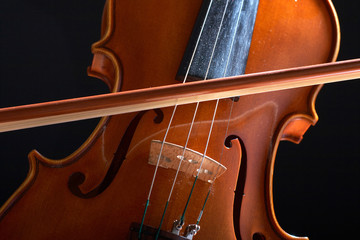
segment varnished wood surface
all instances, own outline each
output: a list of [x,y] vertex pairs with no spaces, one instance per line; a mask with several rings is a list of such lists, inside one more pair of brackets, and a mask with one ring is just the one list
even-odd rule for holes
[[242,96],[296,88],[337,82],[351,80],[355,80],[360,77],[360,60],[350,60],[340,62],[319,64],[317,65],[249,74],[236,77],[209,80],[202,82],[191,82],[184,84],[171,85],[98,95],[91,97],[76,98],[35,104],[18,106],[0,109],[0,132],[10,131],[67,122],[141,111],[159,108],[207,101],[238,96]]
[[[324,119],[325,121],[326,116],[321,116],[321,113],[320,116],[320,121],[324,121],[321,119]],[[298,235],[308,235],[311,237],[310,233],[309,235],[306,231],[304,231],[304,233]],[[321,111],[320,106],[317,107],[319,114]],[[321,161],[317,158],[311,161],[312,162],[317,161]],[[313,134],[309,133],[308,133],[306,137],[308,138],[309,137]],[[283,224],[281,220],[282,226],[286,229],[288,229],[284,226],[284,222]],[[314,129],[318,127],[317,125],[315,128],[312,128],[312,131],[314,131]],[[334,144],[333,140],[332,142],[331,140],[330,144]],[[300,223],[298,222],[296,224],[298,227]],[[26,160],[24,160],[23,163],[26,164]],[[304,218],[305,222],[309,220]],[[321,137],[321,141],[324,141],[323,137],[322,139]],[[296,226],[294,231],[297,231],[296,228],[297,230]],[[338,122],[336,122],[336,125],[338,125]],[[354,128],[352,128],[352,131],[354,131]],[[339,89],[336,89],[336,93],[338,90]],[[356,110],[355,112],[355,117],[356,115]],[[334,192],[332,188],[332,193]],[[293,208],[296,210],[296,207]],[[281,147],[280,150],[281,151],[282,151]],[[325,150],[329,150],[328,148]],[[344,212],[348,212],[350,211],[346,211]],[[341,85],[336,85],[339,86]],[[339,101],[334,101],[337,102]],[[343,120],[343,115],[342,118]],[[356,195],[356,190],[355,193]],[[317,208],[319,207],[318,205]],[[47,78],[46,80],[48,80]],[[354,111],[353,109],[352,111]],[[343,159],[342,161],[344,161]],[[341,187],[343,187],[342,185]],[[330,196],[329,198],[331,198]],[[344,207],[346,207],[345,205]],[[293,216],[292,214],[291,216]],[[304,222],[303,220],[302,222]],[[355,128],[356,130],[356,127]]]

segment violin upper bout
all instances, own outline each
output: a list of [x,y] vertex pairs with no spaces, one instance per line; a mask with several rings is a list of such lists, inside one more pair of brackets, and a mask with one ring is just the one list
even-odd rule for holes
[[101,39],[97,42],[92,45],[92,52],[94,55],[93,60],[91,66],[87,70],[88,75],[94,77],[98,78],[105,82],[109,88],[110,92],[116,92],[120,91],[121,86],[122,66],[120,61],[118,58],[116,53],[111,50],[105,45],[108,43],[114,32],[115,18],[114,10],[115,6],[115,2],[110,0],[106,2],[103,13],[103,17],[101,31]]
[[315,122],[311,121],[312,120],[304,117],[297,117],[287,122],[287,123],[281,137],[281,140],[285,140],[290,141],[294,143],[298,143],[302,140],[303,136],[310,126],[315,124]]
[[319,85],[317,86],[313,86],[309,94],[307,106],[307,113],[293,115],[289,117],[285,120],[285,124],[283,126],[280,140],[285,140],[290,141],[294,143],[300,143],[303,138],[303,136],[309,128],[310,126],[314,126],[318,120],[318,116],[315,109],[315,104],[316,98],[319,92],[323,85]]
[[116,83],[115,79],[118,74],[117,72],[119,72],[113,64],[112,64],[110,59],[105,54],[100,51],[95,53],[94,54],[93,60],[92,64],[87,70],[88,75],[94,77],[98,78],[102,80],[107,84],[108,88],[112,91],[119,91],[120,89],[119,90],[120,83]]

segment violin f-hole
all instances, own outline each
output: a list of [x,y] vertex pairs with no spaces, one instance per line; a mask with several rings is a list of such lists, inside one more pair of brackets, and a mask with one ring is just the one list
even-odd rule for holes
[[[138,113],[135,117],[130,123],[124,135],[123,136],[109,168],[102,182],[94,189],[87,193],[83,193],[79,187],[86,179],[86,177],[83,173],[79,172],[75,172],[69,177],[68,184],[69,189],[75,196],[86,199],[95,197],[102,193],[112,182],[126,157],[132,139],[139,123],[143,116],[147,111],[143,111]],[[162,110],[158,109],[153,109],[156,115],[154,119],[154,123],[159,124],[163,119],[164,115]]]

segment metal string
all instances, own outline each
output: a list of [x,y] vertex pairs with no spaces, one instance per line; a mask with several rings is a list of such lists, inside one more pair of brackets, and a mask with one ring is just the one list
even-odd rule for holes
[[[205,158],[209,143],[210,138],[212,131],[216,113],[218,108],[218,106],[220,99],[217,99],[212,121],[208,136],[208,137],[204,153],[203,154],[201,163],[196,176],[191,190],[182,216],[180,222],[183,222],[184,216],[189,202],[192,195],[193,190],[199,175],[202,169],[202,166]],[[226,66],[223,75],[225,77],[229,64],[232,50],[234,45],[236,33],[236,31],[235,31],[233,36],[231,45],[227,60]],[[210,187],[202,208],[199,215],[197,222],[197,224],[199,223],[201,218],[203,214],[204,209],[212,187],[215,181],[215,178],[214,180]],[[230,121],[234,103],[234,101],[232,101],[231,107],[228,120],[225,137],[227,137],[226,136],[228,132]],[[238,16],[236,24],[236,29],[238,29],[239,22],[240,22],[241,11],[243,7],[243,1],[238,15]],[[220,163],[223,155],[223,149],[220,156]]]
[[[219,102],[219,99],[217,99],[210,128],[208,135],[207,141],[205,147],[204,153],[203,153],[201,162],[191,190],[186,204],[182,215],[180,219],[181,226],[184,222],[185,213],[186,213],[188,205],[194,189],[196,182],[201,171],[209,144],[209,142],[214,123],[215,118]],[[219,38],[223,23],[227,9],[229,1],[230,0],[227,0],[222,17],[215,41],[210,58],[204,80],[207,80],[208,75],[211,65],[215,51]],[[229,60],[231,53],[231,52],[230,51],[228,58]],[[236,36],[234,35],[233,39]],[[199,103],[200,102],[196,103],[199,104]]]
[[[157,162],[153,176],[152,182],[149,191],[148,197],[146,202],[144,211],[142,219],[139,230],[138,239],[141,239],[142,230],[144,222],[147,209],[149,205],[151,195],[155,180],[157,173],[158,168],[160,161],[161,156],[163,149],[164,144],[166,140],[171,124],[177,108],[177,105],[175,105],[172,114],[165,134],[161,145],[160,152],[158,156]],[[213,0],[211,0],[205,16],[204,22],[203,22],[195,47],[194,51],[193,51],[191,59],[184,78],[183,83],[185,83],[188,77],[189,72],[200,40],[206,21],[208,18],[209,11],[210,11]]]
[[[171,198],[174,187],[177,180],[178,174],[180,172],[180,168],[183,160],[191,133],[195,120],[200,102],[197,102],[196,105],[189,131],[188,132],[187,138],[179,163],[173,182],[168,198],[168,199],[165,205],[163,213],[157,232],[155,239],[156,240],[158,239],[163,221],[166,213],[169,202]],[[223,13],[222,17],[217,34],[214,45],[213,45],[211,57],[210,57],[207,69],[204,80],[207,80],[207,78],[213,58],[222,27],[229,1],[230,0],[227,0]],[[184,212],[180,220],[180,224],[182,225],[183,223],[184,215],[190,199],[188,199]],[[187,74],[188,74],[190,67],[190,65],[187,70]],[[201,163],[202,165],[203,161],[205,155],[204,153],[203,158]],[[206,21],[204,21],[202,27],[204,27]],[[211,7],[210,5],[207,13],[208,13]],[[199,172],[198,173],[196,179],[198,178]],[[194,53],[193,51],[193,57],[194,55],[195,51]],[[192,193],[193,189],[193,187],[191,191]],[[197,39],[200,40],[200,38]],[[200,168],[201,170],[201,165]]]
[[[195,110],[188,134],[187,138],[177,170],[164,210],[163,214],[157,234],[155,239],[158,239],[162,223],[174,188],[181,165],[188,143],[196,115],[198,110],[199,102],[197,102]],[[215,120],[216,113],[218,108],[219,98],[216,103],[212,120],[207,140],[200,167],[194,181],[193,186],[191,191],[185,208],[182,216],[180,222],[183,223],[185,213],[190,199],[196,182],[201,171],[208,147],[210,138]],[[176,110],[177,105],[175,105],[169,124],[162,143],[152,182],[149,193],[148,198],[143,217],[139,233],[139,240],[141,235],[141,230],[149,201],[154,183],[155,178],[164,144]],[[229,0],[228,0],[225,7],[213,49],[204,80],[208,79],[207,78],[214,54],[219,37],[225,14],[228,6]],[[206,16],[204,21],[191,58],[183,83],[185,83],[187,79],[189,72],[199,41],[201,37],[212,2],[212,0],[211,1],[207,11]],[[223,75],[225,76],[227,71],[230,59],[231,53],[233,48],[236,32],[235,30],[232,40],[231,46],[227,60],[225,70]],[[197,221],[197,225],[201,218],[213,184],[213,182],[210,187]],[[233,107],[234,101],[232,101],[226,132],[225,137],[228,131],[229,127],[230,120]],[[243,4],[242,2],[237,21],[236,28],[238,28],[239,21]],[[220,156],[220,162],[223,155],[223,149]]]

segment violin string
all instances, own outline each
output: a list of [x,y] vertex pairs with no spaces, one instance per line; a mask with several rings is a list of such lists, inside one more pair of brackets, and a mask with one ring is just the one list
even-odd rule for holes
[[[209,142],[212,131],[216,113],[218,108],[218,104],[220,100],[221,99],[217,99],[212,121],[208,136],[208,137],[204,153],[203,154],[201,163],[196,176],[186,204],[183,214],[181,218],[183,221],[187,206],[188,204],[192,195],[193,190],[199,175],[202,169],[202,167],[206,154],[208,147]],[[236,35],[236,30],[232,36],[232,40],[229,53],[227,59],[227,61],[225,69],[222,77],[226,76],[227,70],[229,65],[230,59],[234,44]],[[205,200],[202,208],[199,214],[198,221],[197,219],[197,224],[199,223],[202,216],[206,204],[212,188],[216,178],[215,178],[210,186]],[[232,102],[227,125],[225,135],[225,139],[226,137],[229,129],[230,121],[233,109],[234,101],[234,99]],[[237,19],[236,26],[237,30],[240,22],[240,18],[243,6],[243,2],[242,2]],[[223,154],[223,148],[221,153],[219,162],[221,162]]]
[[[185,216],[188,206],[190,200],[196,183],[200,173],[202,169],[202,166],[204,162],[207,151],[209,144],[211,134],[215,120],[215,118],[219,103],[219,99],[217,99],[215,106],[213,115],[211,123],[204,152],[203,152],[201,161],[200,166],[197,171],[197,174],[194,180],[189,196],[185,205],[183,213],[180,219],[180,224],[183,224]],[[219,27],[214,45],[212,49],[212,51],[209,63],[206,72],[204,80],[207,80],[208,75],[216,48],[219,38],[225,16],[225,15],[227,11],[229,0],[227,0]],[[231,52],[230,51],[228,58],[229,60],[231,53]]]
[[[219,165],[216,171],[214,179],[213,179],[211,184],[209,187],[209,189],[206,197],[201,210],[200,211],[198,217],[197,222],[196,224],[198,225],[203,215],[204,210],[208,199],[214,184],[216,180],[216,177],[219,171],[220,167],[220,165]],[[225,139],[228,134],[228,133],[232,111],[234,105],[234,101],[233,100],[231,104],[230,111],[228,121],[225,133]],[[224,147],[223,147],[220,155],[219,162],[220,164],[222,161],[223,154],[224,152]]]
[[[174,107],[168,126],[163,139],[158,157],[152,180],[147,200],[145,204],[144,212],[142,218],[142,219],[139,230],[138,239],[141,239],[142,230],[144,223],[146,213],[149,205],[150,199],[158,169],[163,149],[163,147],[167,137],[167,135],[171,126],[173,118],[174,118],[176,110],[178,105],[176,104]],[[187,80],[192,63],[199,44],[204,28],[206,22],[213,2],[213,0],[211,0],[208,8],[202,25],[200,31],[199,35],[197,39],[196,44],[191,57],[184,79],[182,83],[185,83]]]
[[[228,68],[230,61],[231,53],[232,53],[235,41],[236,31],[235,31],[233,35],[231,44],[230,45],[229,55],[228,55],[226,64],[225,69],[223,73],[223,77],[225,77],[227,73]],[[235,100],[234,97],[231,101],[231,103],[228,120],[227,121],[227,125],[225,133],[225,138],[227,137],[229,129],[231,117]],[[244,1],[243,1],[238,14],[236,23],[235,28],[236,29],[238,29],[239,26],[242,9],[244,5]],[[220,155],[219,162],[220,163],[221,163],[224,151],[224,149],[223,147]]]
[[[212,189],[217,177],[216,177],[221,167],[219,165],[216,170],[214,179],[212,181],[210,186],[206,197],[201,210],[200,211],[198,217],[197,222],[196,224],[198,225],[203,215],[204,210],[208,199]],[[225,139],[228,135],[228,132],[231,118],[233,106],[234,106],[234,100],[232,100],[231,103],[227,125],[225,133]],[[224,147],[223,146],[219,159],[219,164],[220,162],[221,164],[224,151]]]
[[175,184],[177,180],[178,174],[180,172],[180,168],[185,155],[185,154],[190,137],[194,121],[195,121],[196,114],[199,104],[198,102],[196,105],[195,112],[195,114],[193,114],[192,122],[190,125],[190,129],[187,136],[186,142],[183,148],[182,155],[181,155],[177,170],[174,178],[170,192],[168,198],[166,202],[162,216],[157,232],[155,239],[156,240],[158,239],[165,215],[166,212],[170,201]]
[[196,225],[199,225],[201,219],[203,215],[204,210],[208,199],[210,195],[212,187],[214,183],[213,181],[209,188],[209,190],[207,194],[204,202],[203,205],[202,209],[200,211],[199,215],[197,219]]
[[[190,137],[191,133],[195,120],[200,102],[196,102],[196,106],[187,136],[187,139],[183,149],[175,176],[173,180],[172,186],[169,194],[168,199],[165,205],[161,220],[159,225],[155,239],[158,239],[160,231],[167,209],[169,202],[171,198],[174,187],[177,180],[178,174],[180,172],[180,168],[185,155],[185,154]],[[220,34],[223,24],[227,10],[229,2],[229,0],[227,0],[222,16],[217,33],[215,40],[215,42],[213,46],[207,69],[205,75],[204,80],[208,80],[207,79],[211,65],[215,52],[216,47],[219,39]],[[183,214],[180,220],[180,225],[182,225],[183,224],[184,214]],[[188,203],[188,201],[186,205],[187,207]],[[209,7],[208,10],[210,9]],[[185,209],[187,208],[186,206]]]

